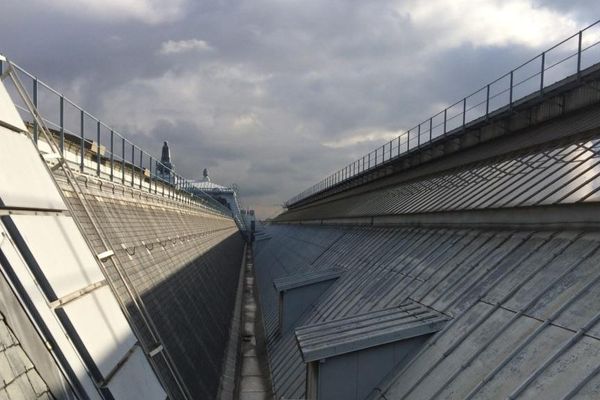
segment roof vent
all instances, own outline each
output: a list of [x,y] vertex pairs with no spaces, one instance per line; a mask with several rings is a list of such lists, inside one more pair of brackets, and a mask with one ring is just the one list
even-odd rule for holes
[[297,328],[295,332],[300,350],[307,367],[306,393],[309,400],[337,399],[360,400],[366,398],[393,369],[408,362],[420,349],[432,334],[440,330],[449,318],[418,303],[410,302],[397,307],[350,317]]
[[319,298],[335,281],[341,274],[340,270],[331,269],[292,275],[276,279],[273,282],[274,286],[279,293],[279,330],[280,334],[284,334],[293,328],[300,317],[309,309],[317,303]]

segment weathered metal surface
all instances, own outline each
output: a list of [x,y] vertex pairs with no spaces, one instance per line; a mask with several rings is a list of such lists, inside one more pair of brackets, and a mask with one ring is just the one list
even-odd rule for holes
[[[590,398],[599,396],[596,384],[600,361],[599,324],[595,323],[600,289],[600,272],[594,266],[600,262],[600,237],[594,232],[577,232],[510,230],[503,231],[468,229],[339,227],[292,225],[268,226],[271,239],[263,245],[256,262],[258,279],[267,332],[275,332],[273,306],[275,295],[272,285],[273,276],[336,267],[345,271],[311,313],[302,319],[301,325],[329,323],[345,318],[373,313],[411,301],[453,318],[424,347],[409,364],[400,367],[378,386],[380,390],[371,393],[372,398],[417,399],[446,398],[505,398],[518,388],[521,398],[567,398],[574,395]],[[306,368],[293,334],[279,336],[271,334],[267,337],[273,383],[278,398],[300,398],[304,396]]]
[[[108,277],[120,302],[127,311],[142,345],[149,350],[155,347],[145,318],[150,320],[172,360],[175,372],[158,357],[154,357],[160,375],[176,399],[184,396],[172,376],[179,376],[193,398],[213,398],[217,395],[229,333],[244,242],[233,220],[192,204],[187,204],[116,184],[89,179],[84,191],[94,219],[100,223],[101,231],[114,254],[110,257],[115,263],[104,262]],[[57,176],[85,233],[95,246],[97,254],[105,251],[77,199],[69,191],[61,176]],[[135,302],[142,304],[145,310],[140,311]]]
[[386,344],[432,333],[439,331],[449,318],[417,303],[409,302],[396,307],[310,325],[306,325],[296,328],[295,332],[299,347],[305,362],[315,361]]
[[373,223],[373,219],[369,220],[364,218],[422,215],[432,213],[438,214],[458,211],[547,206],[582,203],[592,203],[600,201],[600,148],[596,139],[586,139],[570,144],[556,144],[548,147],[500,157],[404,183],[338,200],[284,213],[277,220],[282,222],[312,220],[347,220],[354,223]]

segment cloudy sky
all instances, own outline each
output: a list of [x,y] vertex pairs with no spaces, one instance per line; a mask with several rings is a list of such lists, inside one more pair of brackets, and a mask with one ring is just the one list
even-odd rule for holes
[[276,213],[283,202],[335,170],[450,104],[600,17],[599,0],[375,0],[371,1],[349,0],[250,0],[2,0],[0,19],[0,51],[153,153],[160,154],[161,140],[169,140],[178,171],[189,178],[200,177],[203,168],[209,168],[214,182],[239,184],[245,205],[255,207],[263,217]]

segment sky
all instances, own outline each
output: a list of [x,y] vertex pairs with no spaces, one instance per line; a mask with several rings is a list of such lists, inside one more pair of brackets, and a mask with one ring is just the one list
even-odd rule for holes
[[238,184],[244,206],[255,208],[260,218],[276,215],[285,201],[340,168],[568,36],[600,18],[599,0],[375,0],[371,1],[349,0],[214,0],[3,0],[0,15],[0,52],[90,111],[151,153],[159,155],[163,140],[168,140],[178,173],[190,178],[201,178],[203,169],[208,167],[212,180],[222,184]]

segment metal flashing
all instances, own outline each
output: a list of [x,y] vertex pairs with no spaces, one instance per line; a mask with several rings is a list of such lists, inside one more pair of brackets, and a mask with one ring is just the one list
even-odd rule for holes
[[288,290],[297,288],[339,278],[342,272],[340,269],[328,269],[326,270],[322,270],[296,274],[274,279],[273,285],[278,292],[283,292]]
[[400,306],[350,317],[296,328],[295,335],[305,363],[332,357],[389,343],[434,333],[442,329],[449,319],[447,316],[414,302],[410,302]]
[[114,251],[110,250],[107,250],[99,254],[97,254],[97,258],[101,261],[102,261],[114,255]]

